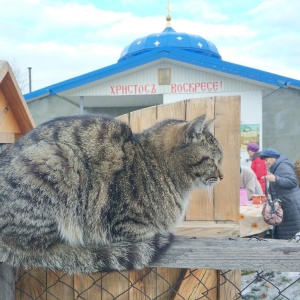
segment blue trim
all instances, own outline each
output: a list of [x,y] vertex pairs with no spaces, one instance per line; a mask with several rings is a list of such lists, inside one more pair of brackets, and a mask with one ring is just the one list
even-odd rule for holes
[[250,79],[255,81],[280,87],[287,87],[287,83],[300,88],[300,80],[296,80],[288,77],[278,75],[252,68],[228,62],[215,58],[185,50],[175,49],[172,47],[164,47],[139,54],[129,59],[122,60],[115,64],[87,73],[49,86],[23,95],[26,101],[32,100],[38,98],[42,98],[48,95],[52,95],[85,85],[107,77],[118,74],[154,61],[165,58],[172,60],[190,64],[194,66],[202,67],[206,69],[224,73],[223,77],[229,74],[243,78]]

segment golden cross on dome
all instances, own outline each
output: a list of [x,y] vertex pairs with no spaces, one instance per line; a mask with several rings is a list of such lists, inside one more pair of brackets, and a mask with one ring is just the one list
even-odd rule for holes
[[168,14],[169,16],[170,14],[170,1],[168,0],[167,10]]

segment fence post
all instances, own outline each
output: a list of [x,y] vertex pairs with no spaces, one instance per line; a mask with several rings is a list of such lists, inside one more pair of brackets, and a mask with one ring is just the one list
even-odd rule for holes
[[15,298],[15,271],[13,267],[6,264],[0,262],[0,300],[14,300]]

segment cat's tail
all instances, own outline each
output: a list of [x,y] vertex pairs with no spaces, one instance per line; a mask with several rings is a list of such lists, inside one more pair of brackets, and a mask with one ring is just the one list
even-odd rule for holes
[[102,246],[95,248],[77,247],[73,247],[67,244],[61,244],[53,246],[45,251],[28,251],[16,250],[0,244],[0,262],[5,262],[13,266],[18,266],[22,265],[26,268],[38,267],[47,268],[53,270],[60,270],[70,274],[74,273],[81,274],[94,273],[103,271],[106,272],[126,270],[141,269],[157,259],[162,252],[169,246],[173,237],[172,233],[165,235],[157,235],[151,239],[145,241],[130,243],[132,242],[120,242],[112,244],[108,246]]

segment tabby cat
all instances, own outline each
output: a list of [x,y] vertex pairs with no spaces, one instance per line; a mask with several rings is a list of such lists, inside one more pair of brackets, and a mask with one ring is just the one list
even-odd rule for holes
[[37,267],[62,270],[69,273],[90,273],[102,271],[141,269],[155,259],[171,242],[173,229],[184,216],[190,192],[195,188],[211,188],[223,178],[220,167],[222,156],[221,146],[207,128],[213,120],[205,123],[205,114],[190,122],[172,119],[163,121],[140,133],[134,135],[129,126],[117,120],[106,116],[85,115],[58,118],[45,123],[32,130],[0,154],[0,262],[5,262],[14,266]]

